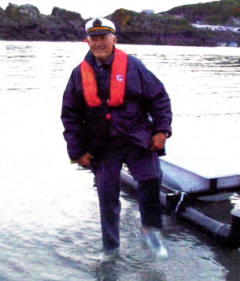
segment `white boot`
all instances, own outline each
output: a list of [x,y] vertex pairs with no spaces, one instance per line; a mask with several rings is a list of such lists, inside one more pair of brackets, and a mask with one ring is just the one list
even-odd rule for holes
[[[161,260],[166,260],[168,257],[168,253],[167,249],[163,244],[162,239],[159,238],[156,233],[157,231],[154,230],[154,228],[147,226],[142,226],[141,229],[141,234],[143,243],[149,248],[156,259]],[[161,235],[159,231],[159,236]]]

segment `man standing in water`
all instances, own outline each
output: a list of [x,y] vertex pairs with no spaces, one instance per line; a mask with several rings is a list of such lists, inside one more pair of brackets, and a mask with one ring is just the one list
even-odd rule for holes
[[91,168],[95,176],[99,200],[103,243],[104,250],[103,259],[109,259],[117,253],[120,245],[119,232],[120,210],[120,171],[123,163],[126,163],[134,179],[138,181],[138,196],[142,227],[141,231],[143,240],[157,256],[167,257],[167,251],[156,234],[156,230],[161,228],[161,210],[159,196],[161,181],[161,171],[158,157],[164,149],[166,139],[171,136],[171,123],[172,117],[170,101],[162,83],[136,58],[123,52],[115,47],[116,40],[114,23],[105,18],[96,18],[87,22],[85,27],[87,35],[87,41],[90,49],[82,63],[74,69],[64,93],[61,119],[65,128],[64,134],[70,159],[81,166]]

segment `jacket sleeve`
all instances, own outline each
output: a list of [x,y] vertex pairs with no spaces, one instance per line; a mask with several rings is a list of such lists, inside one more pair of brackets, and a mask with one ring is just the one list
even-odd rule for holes
[[172,121],[172,115],[171,104],[170,99],[164,87],[164,86],[158,78],[141,63],[139,67],[142,83],[142,89],[144,94],[144,98],[146,102],[147,111],[148,111],[152,119],[153,125],[153,134],[160,132],[167,132],[171,137],[172,131],[171,125]]
[[82,155],[86,153],[85,147],[84,136],[84,112],[83,99],[81,96],[80,86],[79,67],[73,70],[65,90],[64,92],[62,105],[61,118],[63,123],[64,129],[63,135],[67,143],[67,148],[69,156],[71,160],[75,160],[82,156]]

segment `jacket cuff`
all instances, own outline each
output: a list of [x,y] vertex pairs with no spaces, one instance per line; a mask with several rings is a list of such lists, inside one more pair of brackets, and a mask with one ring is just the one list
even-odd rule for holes
[[166,138],[170,138],[172,134],[172,132],[168,130],[154,130],[152,135],[154,135],[158,133],[162,133],[165,134]]

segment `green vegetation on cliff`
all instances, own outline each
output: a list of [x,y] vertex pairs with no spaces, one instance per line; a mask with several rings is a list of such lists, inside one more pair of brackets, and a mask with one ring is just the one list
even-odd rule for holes
[[188,20],[183,18],[179,19],[173,16],[166,14],[150,14],[139,13],[128,10],[122,9],[118,9],[114,13],[108,17],[114,21],[120,32],[136,32],[136,31],[156,33],[164,33],[167,26],[181,27],[185,27],[189,26]]
[[125,43],[140,43],[147,42],[151,41],[151,44],[160,44],[183,45],[205,45],[208,40],[214,36],[214,32],[207,30],[200,30],[193,27],[186,18],[173,16],[167,13],[157,14],[150,14],[139,13],[123,9],[118,9],[113,14],[108,16],[116,25],[118,32],[119,41]]
[[202,22],[208,24],[212,24],[216,25],[217,24],[222,25],[226,24],[234,18],[238,18],[240,21],[240,0],[220,0],[222,1],[217,1],[206,3],[201,3],[197,4],[180,6],[172,9],[167,12],[168,14],[183,17],[191,22]]

